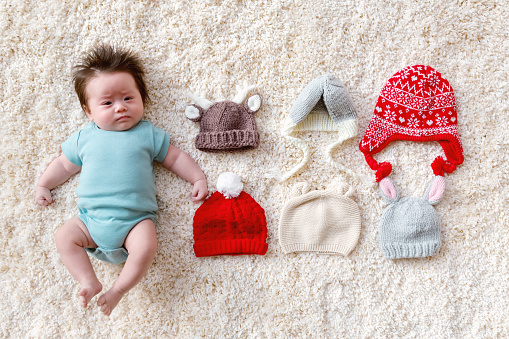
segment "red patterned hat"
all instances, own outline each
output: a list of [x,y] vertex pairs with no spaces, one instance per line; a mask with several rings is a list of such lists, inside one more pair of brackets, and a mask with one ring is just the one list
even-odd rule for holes
[[193,219],[194,247],[195,255],[199,257],[220,255],[265,254],[268,247],[266,242],[267,232],[265,211],[251,196],[242,190],[243,186],[238,175],[228,172],[220,175],[217,184],[218,191],[212,194],[197,210]]
[[444,172],[451,173],[464,161],[463,152],[457,126],[457,113],[453,89],[445,78],[430,66],[416,65],[404,68],[391,77],[381,91],[371,120],[359,147],[364,154],[367,162],[372,169],[377,171],[376,176],[377,183],[391,173],[392,167],[389,162],[378,163],[372,156],[384,149],[389,143],[395,140],[426,141],[438,141],[444,150],[446,159],[439,156],[434,160],[431,166],[435,175],[443,176]]

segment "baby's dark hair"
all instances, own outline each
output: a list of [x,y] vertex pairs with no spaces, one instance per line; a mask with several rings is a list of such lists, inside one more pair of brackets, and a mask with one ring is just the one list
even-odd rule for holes
[[150,99],[148,95],[146,85],[144,79],[144,71],[139,58],[133,51],[119,48],[115,48],[107,44],[102,44],[92,49],[81,61],[81,63],[74,66],[72,75],[75,89],[82,107],[86,106],[87,102],[87,96],[85,90],[89,80],[101,73],[125,72],[132,75],[140,93],[144,105],[148,103]]

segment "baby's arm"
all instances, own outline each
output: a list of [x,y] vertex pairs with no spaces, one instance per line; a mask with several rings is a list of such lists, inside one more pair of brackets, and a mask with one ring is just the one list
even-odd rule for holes
[[206,178],[203,172],[198,165],[189,155],[178,148],[170,144],[165,158],[162,163],[164,167],[172,171],[185,180],[193,184],[192,199],[193,202],[204,200],[208,194],[208,187]]
[[80,171],[81,167],[71,163],[63,154],[52,161],[48,167],[39,179],[37,185],[35,193],[35,199],[37,203],[43,206],[47,206],[52,203],[53,199],[52,199],[50,191],[70,178],[74,174]]

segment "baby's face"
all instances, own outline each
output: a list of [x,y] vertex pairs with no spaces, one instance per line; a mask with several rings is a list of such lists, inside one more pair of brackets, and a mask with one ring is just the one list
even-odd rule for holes
[[139,91],[134,79],[129,73],[120,72],[114,73],[100,73],[89,81],[86,86],[87,104],[84,108],[90,120],[95,122],[100,129],[111,131],[122,131],[127,130],[133,127],[141,120],[144,111],[143,102]]

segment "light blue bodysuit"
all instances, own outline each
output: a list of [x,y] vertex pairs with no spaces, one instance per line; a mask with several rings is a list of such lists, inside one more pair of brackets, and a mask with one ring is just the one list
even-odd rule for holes
[[98,259],[117,264],[125,262],[128,254],[123,246],[125,239],[132,228],[142,220],[149,219],[155,222],[157,210],[155,179],[153,168],[153,161],[163,161],[168,151],[170,135],[142,119],[137,125],[127,131],[107,131],[99,129],[93,122],[71,135],[62,145],[63,152],[67,159],[76,165],[81,166],[80,182],[77,189],[79,216],[86,226],[92,238],[98,247],[85,249]]

